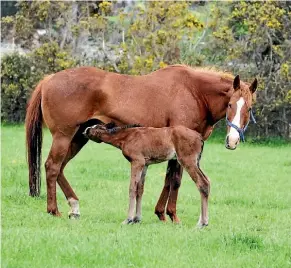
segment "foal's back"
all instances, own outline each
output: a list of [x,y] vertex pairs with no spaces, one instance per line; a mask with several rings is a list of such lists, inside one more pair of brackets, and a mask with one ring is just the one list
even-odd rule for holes
[[172,127],[156,128],[149,127],[145,128],[141,127],[126,130],[129,134],[125,137],[122,148],[123,153],[128,159],[133,160],[136,158],[144,158],[147,164],[163,162],[180,156],[191,155],[195,152],[199,152],[200,153],[203,142],[200,134],[183,126],[176,126]]

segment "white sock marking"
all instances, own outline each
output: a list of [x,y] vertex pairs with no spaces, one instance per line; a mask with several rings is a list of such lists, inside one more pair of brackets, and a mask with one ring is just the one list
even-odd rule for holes
[[75,214],[80,215],[79,206],[79,201],[74,199],[75,198],[68,198],[68,204],[70,205],[71,209],[69,213],[69,214],[71,213]]

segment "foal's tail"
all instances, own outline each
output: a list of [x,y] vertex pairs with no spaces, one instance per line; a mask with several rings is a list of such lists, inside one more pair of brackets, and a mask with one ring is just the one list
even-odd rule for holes
[[44,80],[42,80],[37,86],[33,93],[30,101],[27,108],[26,115],[25,123],[26,131],[26,144],[28,161],[29,171],[29,185],[30,193],[29,191],[30,196],[40,196],[41,180],[41,160],[42,138],[42,124],[43,118],[42,120],[41,99],[41,86]]

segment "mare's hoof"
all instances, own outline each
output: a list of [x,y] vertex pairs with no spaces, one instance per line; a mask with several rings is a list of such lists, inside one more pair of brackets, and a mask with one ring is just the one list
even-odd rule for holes
[[56,217],[60,217],[63,215],[58,211],[48,211],[49,214]]
[[127,219],[123,221],[122,224],[125,225],[129,225],[134,223],[134,220],[132,219]]
[[181,223],[180,219],[176,216],[172,218],[171,219],[174,224],[181,224]]
[[167,219],[164,213],[161,213],[156,211],[155,213],[159,219],[161,221],[166,222],[167,220]]
[[133,220],[134,223],[141,223],[141,217],[139,217],[135,216]]
[[168,213],[167,213],[171,220],[174,224],[180,224],[181,222],[177,215],[176,214]]
[[80,218],[80,214],[71,213],[70,212],[68,216],[70,220],[71,219],[79,219]]

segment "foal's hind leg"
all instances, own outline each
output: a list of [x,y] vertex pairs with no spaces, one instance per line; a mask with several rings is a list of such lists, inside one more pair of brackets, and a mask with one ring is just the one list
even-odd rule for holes
[[51,149],[48,157],[45,163],[46,174],[47,190],[47,212],[53,215],[60,216],[57,205],[56,194],[56,182],[58,177],[64,160],[67,154],[69,146],[70,146],[71,138],[60,133],[55,133],[53,136],[53,140]]
[[208,225],[208,199],[210,191],[210,182],[207,176],[203,173],[199,167],[199,157],[197,157],[197,163],[195,160],[193,161],[194,157],[193,156],[189,157],[185,158],[180,158],[181,161],[180,161],[183,166],[189,174],[192,179],[196,184],[201,196],[201,213],[198,225],[201,228]]
[[75,157],[85,144],[87,143],[88,139],[84,137],[84,136],[77,133],[74,137],[70,144],[70,146],[65,159],[62,165],[60,173],[57,180],[58,183],[64,193],[65,196],[68,201],[69,206],[70,205],[71,209],[69,212],[69,218],[78,218],[80,217],[79,204],[79,200],[72,188],[65,177],[63,172],[65,167],[70,160]]

